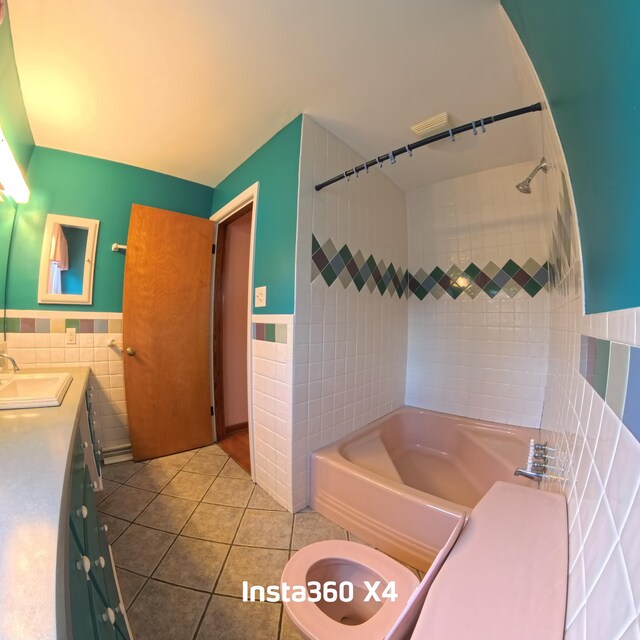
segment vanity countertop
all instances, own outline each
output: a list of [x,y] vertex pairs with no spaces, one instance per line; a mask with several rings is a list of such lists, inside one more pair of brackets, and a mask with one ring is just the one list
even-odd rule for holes
[[56,407],[0,411],[0,601],[3,610],[0,619],[0,638],[9,640],[65,637],[65,599],[57,595],[63,592],[66,567],[59,567],[58,557],[64,558],[65,535],[59,534],[67,524],[67,515],[62,508],[66,493],[65,481],[68,473],[76,419],[84,403],[84,392],[89,374],[89,367],[40,368],[24,372],[69,372],[73,378],[61,405]]

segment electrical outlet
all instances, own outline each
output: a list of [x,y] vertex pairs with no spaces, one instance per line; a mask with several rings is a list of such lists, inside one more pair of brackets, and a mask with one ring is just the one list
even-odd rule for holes
[[69,327],[67,328],[65,334],[66,332],[65,344],[70,345],[75,345],[76,343],[76,328],[74,327]]
[[255,307],[266,307],[267,305],[266,299],[267,291],[267,286],[255,287]]

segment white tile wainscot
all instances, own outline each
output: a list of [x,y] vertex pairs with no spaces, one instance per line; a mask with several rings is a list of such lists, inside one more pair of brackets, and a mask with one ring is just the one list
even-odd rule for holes
[[283,343],[252,339],[252,364],[253,449],[255,481],[275,499],[291,512],[292,508],[292,412],[293,315],[265,315],[253,314],[252,323],[287,325],[287,342]]

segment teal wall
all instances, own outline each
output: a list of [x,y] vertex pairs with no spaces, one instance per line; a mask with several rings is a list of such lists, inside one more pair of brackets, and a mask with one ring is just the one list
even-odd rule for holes
[[[206,217],[210,217],[213,191],[210,187],[162,174],[122,164],[36,146],[29,163],[27,181],[31,190],[30,202],[18,207],[14,237],[9,263],[7,294],[9,309],[24,309],[75,310],[117,312],[121,311],[125,256],[111,252],[111,245],[115,242],[126,244],[131,206],[135,203]],[[53,213],[100,220],[95,270],[93,305],[41,305],[37,303],[38,271],[46,214]]]
[[267,285],[267,307],[254,308],[255,314],[290,314],[294,313],[296,235],[298,182],[302,116],[300,115],[287,125],[238,167],[214,189],[212,212],[214,213],[255,182],[260,182],[259,188],[254,259],[254,287]]
[[500,0],[524,43],[547,94],[568,163],[577,209],[583,255],[587,312],[599,312],[640,306],[640,291],[628,274],[636,273],[640,230],[640,34],[640,2],[636,0],[619,0],[612,2],[597,0]]
[[[9,16],[8,11],[0,28],[0,125],[16,160],[25,173],[34,147],[34,142],[24,104],[14,55]],[[9,245],[15,212],[13,204],[5,201],[0,201],[0,308],[3,308],[5,278]]]

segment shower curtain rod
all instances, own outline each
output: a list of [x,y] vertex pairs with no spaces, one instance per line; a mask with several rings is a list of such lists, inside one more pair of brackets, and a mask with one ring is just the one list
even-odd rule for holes
[[479,128],[484,134],[486,125],[508,119],[528,113],[542,110],[542,106],[539,102],[529,106],[509,111],[477,120],[468,123],[428,137],[413,143],[411,143],[358,165],[315,186],[315,190],[319,191],[326,187],[355,175],[357,178],[362,171],[368,172],[369,168],[382,165],[387,160],[394,164],[397,156],[407,153],[411,155],[413,150],[443,139],[450,138],[453,142],[457,134],[472,130],[476,136]]

